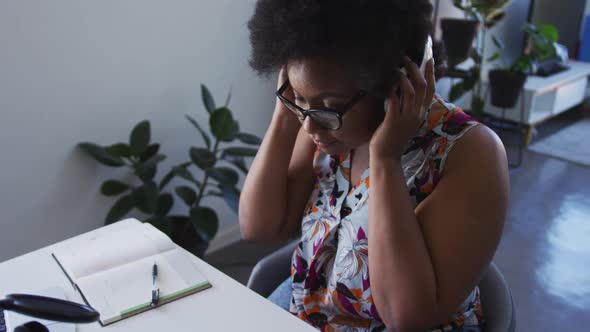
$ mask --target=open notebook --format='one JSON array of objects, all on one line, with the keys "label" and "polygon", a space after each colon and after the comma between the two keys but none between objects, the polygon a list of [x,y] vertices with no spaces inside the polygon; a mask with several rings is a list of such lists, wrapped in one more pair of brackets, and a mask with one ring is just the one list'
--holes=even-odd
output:
[{"label": "open notebook", "polygon": [[149,224],[130,219],[118,222],[121,225],[111,225],[89,235],[85,234],[66,242],[61,246],[55,249],[52,255],[73,285],[80,293],[86,303],[100,313],[100,324],[106,325],[150,309],[152,286],[152,268],[155,262],[158,266],[157,284],[160,291],[160,305],[167,303],[210,287],[212,286],[198,270],[186,252],[179,248],[164,234]]}]

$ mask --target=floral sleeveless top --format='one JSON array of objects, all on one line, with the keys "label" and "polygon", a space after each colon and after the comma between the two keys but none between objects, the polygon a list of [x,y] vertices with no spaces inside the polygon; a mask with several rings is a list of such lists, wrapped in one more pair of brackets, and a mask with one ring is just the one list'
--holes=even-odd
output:
[{"label": "floral sleeveless top", "polygon": [[[311,194],[302,218],[302,237],[293,254],[291,270],[293,293],[290,305],[290,312],[322,331],[385,331],[385,326],[380,319],[371,295],[368,259],[368,203],[370,183],[369,169],[365,170],[358,181],[348,193],[350,166],[349,155],[330,156],[317,149],[314,159],[315,186]],[[453,104],[447,103],[435,94],[433,105],[440,103],[441,112],[431,112],[432,106],[428,111],[415,137],[408,143],[408,147],[402,158],[404,174],[414,208],[434,190],[441,177],[447,156],[455,143],[466,131],[480,124]],[[477,286],[457,309],[454,320],[443,326],[433,327],[432,331],[450,331],[461,326],[481,326],[483,318]]]}]

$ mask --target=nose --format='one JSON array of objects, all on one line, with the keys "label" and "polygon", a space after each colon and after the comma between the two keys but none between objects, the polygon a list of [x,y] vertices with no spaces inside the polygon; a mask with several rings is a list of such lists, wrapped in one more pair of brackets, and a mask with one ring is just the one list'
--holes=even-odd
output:
[{"label": "nose", "polygon": [[313,136],[319,136],[315,134],[324,130],[326,130],[325,129],[312,120],[310,116],[308,116],[302,121],[302,126],[306,132]]}]

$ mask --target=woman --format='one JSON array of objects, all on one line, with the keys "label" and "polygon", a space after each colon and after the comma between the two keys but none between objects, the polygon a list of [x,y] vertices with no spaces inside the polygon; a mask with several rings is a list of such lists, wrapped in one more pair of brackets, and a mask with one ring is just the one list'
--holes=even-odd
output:
[{"label": "woman", "polygon": [[259,0],[249,24],[252,50],[251,66],[261,75],[280,70],[276,105],[271,122],[245,182],[240,200],[239,220],[243,238],[256,241],[285,241],[302,232],[292,260],[291,276],[270,296],[273,301],[322,331],[344,330],[351,331],[478,331],[483,323],[477,283],[493,256],[500,239],[507,211],[509,186],[506,155],[502,143],[492,131],[435,94],[434,62],[429,60],[423,74],[418,67],[431,26],[430,18],[432,7],[428,0],[323,0]]}]

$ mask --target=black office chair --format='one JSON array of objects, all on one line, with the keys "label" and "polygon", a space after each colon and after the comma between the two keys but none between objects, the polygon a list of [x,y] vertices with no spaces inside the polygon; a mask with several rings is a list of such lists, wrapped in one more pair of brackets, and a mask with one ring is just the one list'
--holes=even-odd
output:
[{"label": "black office chair", "polygon": [[[515,320],[514,305],[509,287],[502,274],[494,263],[491,263],[478,285],[480,289],[480,293],[483,311],[486,323],[484,332],[515,332]],[[252,272],[248,281],[247,286],[262,296],[267,297],[290,275],[290,268],[292,255],[297,245],[298,241],[294,241],[265,257],[257,263]]]}]

